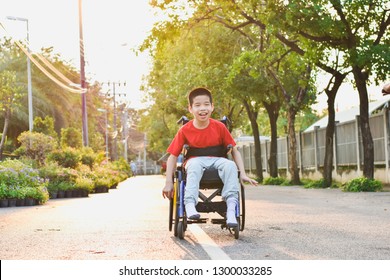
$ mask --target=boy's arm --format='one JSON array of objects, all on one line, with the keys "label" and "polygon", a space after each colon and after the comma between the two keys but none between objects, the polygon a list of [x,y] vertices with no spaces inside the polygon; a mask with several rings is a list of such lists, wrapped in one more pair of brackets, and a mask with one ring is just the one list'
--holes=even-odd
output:
[{"label": "boy's arm", "polygon": [[164,198],[173,198],[173,178],[176,167],[177,161],[177,157],[171,154],[168,158],[167,160],[166,175],[166,179],[165,186],[162,191],[162,194]]},{"label": "boy's arm", "polygon": [[252,185],[257,185],[258,183],[257,181],[250,178],[246,175],[244,164],[241,155],[236,146],[234,146],[232,150],[232,155],[233,159],[237,166],[240,173],[240,179],[244,182],[250,183]]}]

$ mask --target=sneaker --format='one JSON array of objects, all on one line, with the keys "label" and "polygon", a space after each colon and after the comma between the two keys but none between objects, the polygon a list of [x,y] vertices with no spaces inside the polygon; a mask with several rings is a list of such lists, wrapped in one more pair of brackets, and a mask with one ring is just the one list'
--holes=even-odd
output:
[{"label": "sneaker", "polygon": [[227,212],[227,219],[226,223],[228,228],[231,228],[238,227],[238,225],[237,220],[235,216],[235,212]]},{"label": "sneaker", "polygon": [[185,205],[186,210],[187,218],[192,220],[196,220],[200,219],[200,215],[197,211],[194,203],[189,203]]},{"label": "sneaker", "polygon": [[238,227],[238,225],[236,217],[236,207],[238,202],[236,198],[234,197],[229,197],[226,202],[227,205],[226,220],[227,227],[231,228]]}]

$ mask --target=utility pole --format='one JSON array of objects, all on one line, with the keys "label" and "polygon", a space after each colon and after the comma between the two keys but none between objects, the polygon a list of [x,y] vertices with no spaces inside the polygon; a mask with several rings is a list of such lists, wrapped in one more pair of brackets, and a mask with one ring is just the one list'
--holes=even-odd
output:
[{"label": "utility pole", "polygon": [[[113,100],[114,113],[113,124],[114,135],[113,148],[113,159],[114,161],[118,159],[117,146],[118,133],[117,128],[117,111],[116,96],[118,93],[116,93],[116,86],[121,86],[121,83],[119,82],[112,82]],[[126,94],[120,93],[119,92],[119,96],[124,95],[122,96],[126,96]],[[111,82],[107,82],[107,85],[110,86],[111,84]],[[126,86],[126,82],[124,82],[123,85]]]},{"label": "utility pole", "polygon": [[[82,89],[86,89],[85,75],[85,70],[84,49],[83,39],[82,18],[82,0],[78,0],[79,10],[79,28],[80,60],[80,80],[81,87]],[[88,141],[88,122],[86,100],[86,91],[83,91],[82,95],[81,93],[82,99],[82,130],[83,142],[83,146],[89,146]]]},{"label": "utility pole", "polygon": [[117,139],[118,135],[117,128],[117,116],[116,101],[115,97],[116,95],[115,86],[115,82],[113,82],[113,102],[114,110],[113,127],[115,135],[114,140],[113,153],[114,161],[117,160]]},{"label": "utility pole", "polygon": [[144,137],[144,153],[143,151],[144,155],[143,153],[144,161],[144,174],[147,175],[147,169],[146,156],[146,152],[147,140],[147,136],[145,132]]},{"label": "utility pole", "polygon": [[123,129],[124,147],[124,158],[127,163],[128,161],[128,147],[127,143],[128,137],[128,108],[126,107],[123,109],[125,110],[123,116],[124,117],[123,124]]}]

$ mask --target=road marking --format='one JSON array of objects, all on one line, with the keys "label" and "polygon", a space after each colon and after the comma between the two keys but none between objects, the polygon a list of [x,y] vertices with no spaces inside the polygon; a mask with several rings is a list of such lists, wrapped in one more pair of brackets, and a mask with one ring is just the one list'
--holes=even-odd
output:
[{"label": "road marking", "polygon": [[231,258],[207,235],[198,225],[194,224],[189,224],[188,227],[191,232],[195,236],[199,243],[209,256],[210,256],[211,260],[231,260]]}]

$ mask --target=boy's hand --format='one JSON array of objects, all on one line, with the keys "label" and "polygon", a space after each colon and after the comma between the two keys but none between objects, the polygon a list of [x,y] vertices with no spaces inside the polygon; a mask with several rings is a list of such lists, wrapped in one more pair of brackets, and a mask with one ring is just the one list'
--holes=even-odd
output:
[{"label": "boy's hand", "polygon": [[174,192],[173,184],[166,184],[162,191],[162,196],[165,198],[173,198],[173,190]]},{"label": "boy's hand", "polygon": [[241,181],[244,182],[249,183],[254,186],[258,184],[259,183],[255,180],[250,178],[245,174],[246,175],[242,174],[241,175]]}]

